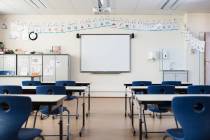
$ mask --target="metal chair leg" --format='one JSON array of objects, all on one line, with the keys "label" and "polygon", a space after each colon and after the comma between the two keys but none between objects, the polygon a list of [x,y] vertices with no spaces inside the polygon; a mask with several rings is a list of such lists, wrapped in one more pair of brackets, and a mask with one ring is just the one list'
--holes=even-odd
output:
[{"label": "metal chair leg", "polygon": [[34,120],[33,127],[34,128],[35,128],[36,122],[38,111],[36,111]]},{"label": "metal chair leg", "polygon": [[25,123],[25,129],[27,127],[28,119],[27,119]]},{"label": "metal chair leg", "polygon": [[178,128],[179,128],[178,122],[177,121],[175,117],[174,117],[177,129]]},{"label": "metal chair leg", "polygon": [[77,98],[77,102],[76,113],[76,119],[80,118],[79,117],[79,112],[78,114],[79,106],[79,98]]},{"label": "metal chair leg", "polygon": [[68,110],[66,110],[68,114],[68,118],[67,131],[67,140],[71,139],[70,138],[70,111]]},{"label": "metal chair leg", "polygon": [[129,102],[130,114],[131,116],[132,108],[131,97],[129,97]]},{"label": "metal chair leg", "polygon": [[143,116],[145,129],[145,138],[149,137],[148,136],[148,134],[147,131],[148,133],[147,128],[146,119],[145,114],[145,110],[143,110]]},{"label": "metal chair leg", "polygon": [[163,138],[163,140],[166,140],[168,137],[166,134]]}]

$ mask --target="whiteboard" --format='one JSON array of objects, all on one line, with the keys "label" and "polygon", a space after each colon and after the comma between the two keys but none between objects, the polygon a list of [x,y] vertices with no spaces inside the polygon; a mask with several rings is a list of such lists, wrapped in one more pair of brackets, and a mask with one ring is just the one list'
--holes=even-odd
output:
[{"label": "whiteboard", "polygon": [[90,34],[86,35],[81,35],[81,72],[129,72],[130,70],[131,55],[130,46],[131,46],[130,39],[130,35],[128,34],[120,34],[116,35],[112,34]]}]

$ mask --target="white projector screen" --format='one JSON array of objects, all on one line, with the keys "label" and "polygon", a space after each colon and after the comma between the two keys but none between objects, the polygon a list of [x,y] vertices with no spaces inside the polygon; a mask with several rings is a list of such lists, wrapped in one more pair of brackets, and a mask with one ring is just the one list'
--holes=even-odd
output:
[{"label": "white projector screen", "polygon": [[81,35],[81,72],[129,72],[130,70],[131,55],[130,42],[130,35],[128,34],[88,34],[86,34]]}]

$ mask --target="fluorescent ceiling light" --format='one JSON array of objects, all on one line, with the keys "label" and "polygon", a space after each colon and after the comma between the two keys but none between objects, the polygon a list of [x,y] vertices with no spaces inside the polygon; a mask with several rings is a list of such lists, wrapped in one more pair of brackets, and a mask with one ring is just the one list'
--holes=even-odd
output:
[{"label": "fluorescent ceiling light", "polygon": [[180,0],[175,0],[171,6],[170,7],[171,9],[175,7]]},{"label": "fluorescent ceiling light", "polygon": [[42,7],[47,8],[47,5],[42,1],[44,0],[24,0],[27,4],[34,8],[36,8],[40,9]]},{"label": "fluorescent ceiling light", "polygon": [[166,0],[166,1],[161,7],[162,10],[167,6],[170,1],[171,0]]}]

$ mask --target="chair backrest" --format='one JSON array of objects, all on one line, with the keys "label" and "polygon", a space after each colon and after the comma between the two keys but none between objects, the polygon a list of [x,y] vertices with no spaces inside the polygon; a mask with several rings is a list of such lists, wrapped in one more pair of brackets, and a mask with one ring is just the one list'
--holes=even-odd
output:
[{"label": "chair backrest", "polygon": [[162,81],[162,85],[166,85],[179,86],[181,85],[181,81]]},{"label": "chair backrest", "polygon": [[0,139],[3,140],[18,140],[18,134],[21,127],[25,121],[26,121],[30,114],[32,109],[32,105],[31,100],[29,97],[25,97],[9,96],[5,96],[1,95],[0,98]]},{"label": "chair backrest", "polygon": [[190,94],[210,94],[210,86],[208,85],[195,85],[193,86],[189,86],[187,90],[187,93]]},{"label": "chair backrest", "polygon": [[0,94],[21,94],[22,92],[22,87],[21,86],[13,85],[1,85],[0,88]]},{"label": "chair backrest", "polygon": [[0,75],[15,75],[15,71],[0,71]]},{"label": "chair backrest", "polygon": [[150,94],[174,94],[175,92],[175,87],[174,86],[166,85],[156,85],[152,86],[149,86],[147,90],[147,93]]},{"label": "chair backrest", "polygon": [[49,94],[52,95],[50,94],[55,95],[66,95],[66,91],[64,86],[60,86],[50,85],[44,85],[42,86],[37,86],[36,89],[36,94]]},{"label": "chair backrest", "polygon": [[182,127],[183,128],[184,136],[184,140],[210,140],[210,131],[209,133],[210,127],[209,123],[210,115],[210,97],[194,96],[191,96],[187,97],[177,97],[173,99],[172,104],[172,108],[176,118]]},{"label": "chair backrest", "polygon": [[56,81],[56,86],[75,86],[76,84],[76,82],[71,80],[63,80],[61,81]]},{"label": "chair backrest", "polygon": [[40,86],[41,84],[41,82],[39,81],[34,81],[28,80],[30,81],[22,81],[22,86]]},{"label": "chair backrest", "polygon": [[148,86],[152,85],[152,82],[150,81],[133,81],[132,84],[132,86]]}]

